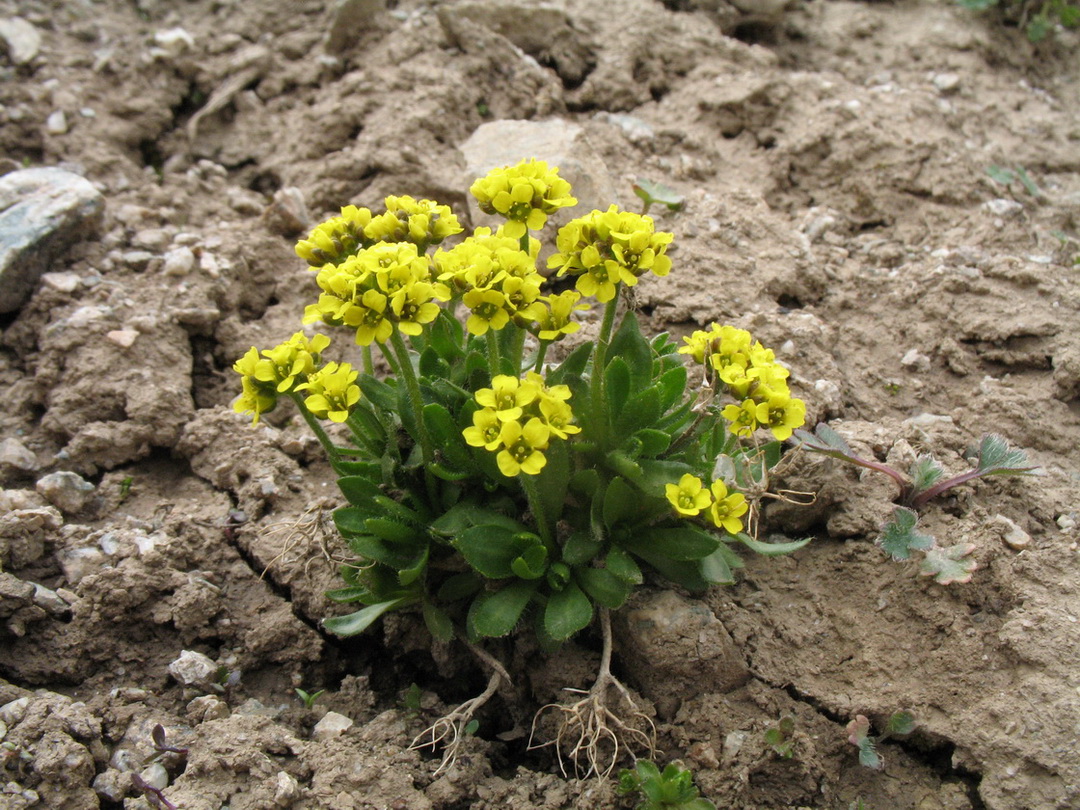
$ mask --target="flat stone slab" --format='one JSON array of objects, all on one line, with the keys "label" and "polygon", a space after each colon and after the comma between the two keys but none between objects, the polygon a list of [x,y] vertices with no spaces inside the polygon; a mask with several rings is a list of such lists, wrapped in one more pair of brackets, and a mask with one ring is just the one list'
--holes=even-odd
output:
[{"label": "flat stone slab", "polygon": [[64,270],[57,264],[73,243],[97,234],[105,207],[104,198],[90,182],[79,175],[58,168],[46,167],[20,170],[0,176],[0,313],[17,312],[29,298],[36,284],[45,272]]}]

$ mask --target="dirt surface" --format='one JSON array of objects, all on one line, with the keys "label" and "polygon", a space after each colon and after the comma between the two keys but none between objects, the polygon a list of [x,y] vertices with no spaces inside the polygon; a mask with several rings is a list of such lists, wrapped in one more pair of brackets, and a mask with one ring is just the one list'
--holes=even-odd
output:
[{"label": "dirt surface", "polygon": [[[323,1],[0,0],[0,18],[23,18],[41,37],[34,55],[0,47],[0,145],[5,171],[56,165],[89,178],[106,202],[97,237],[70,245],[18,310],[3,316],[0,346],[0,567],[0,808],[151,808],[154,795],[133,786],[136,772],[182,810],[289,808],[631,807],[607,781],[564,779],[550,749],[526,750],[532,713],[596,671],[598,639],[589,632],[549,660],[521,637],[492,645],[516,684],[495,698],[453,769],[408,745],[440,713],[483,689],[486,673],[462,650],[432,647],[414,616],[395,616],[364,637],[343,642],[320,631],[340,547],[325,518],[339,498],[329,469],[300,421],[277,412],[253,430],[229,406],[239,387],[230,366],[250,345],[270,346],[291,335],[315,285],[291,248],[302,229],[347,202],[377,208],[387,193],[438,199],[467,220],[465,142],[482,124],[503,119],[565,122],[598,157],[575,179],[638,207],[629,184],[640,175],[672,186],[687,198],[681,213],[652,212],[676,237],[673,273],[637,287],[649,330],[685,334],[714,320],[749,328],[791,368],[793,391],[863,453],[900,461],[927,450],[959,472],[964,449],[986,432],[1000,432],[1047,471],[1040,479],[992,479],[960,490],[927,511],[926,525],[938,538],[975,544],[979,568],[969,584],[940,587],[872,544],[892,494],[887,482],[820,459],[804,459],[784,485],[819,493],[813,508],[778,504],[765,514],[764,534],[817,539],[788,559],[748,558],[738,583],[695,602],[652,583],[616,623],[616,671],[653,710],[664,761],[681,758],[718,808],[989,810],[1080,809],[1080,506],[1080,284],[1080,68],[1077,37],[1066,33],[1036,49],[1019,33],[940,0],[768,4],[642,1],[352,3],[353,20],[338,20]],[[877,727],[902,708],[919,721],[912,736],[883,744],[884,770],[861,768],[843,727],[861,713]],[[634,616],[662,604],[683,624],[666,640],[634,633]],[[782,759],[763,736],[784,714],[795,717],[794,756]],[[1040,193],[990,179],[991,165],[1025,169]],[[160,723],[174,752],[154,754],[151,730]],[[327,691],[308,711],[293,688]]]}]

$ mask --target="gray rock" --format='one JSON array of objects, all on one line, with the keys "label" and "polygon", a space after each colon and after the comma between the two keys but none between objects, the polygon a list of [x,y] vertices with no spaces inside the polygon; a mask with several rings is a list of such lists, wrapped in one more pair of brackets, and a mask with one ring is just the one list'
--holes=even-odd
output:
[{"label": "gray rock", "polygon": [[106,561],[106,555],[96,547],[78,547],[64,549],[56,553],[56,557],[67,582],[71,585],[76,585],[87,576],[97,573]]},{"label": "gray rock", "polygon": [[300,798],[301,792],[299,784],[297,780],[285,771],[280,771],[277,775],[274,802],[276,806],[284,808],[292,806],[295,801]]},{"label": "gray rock", "polygon": [[65,134],[68,130],[68,124],[66,114],[63,110],[56,110],[47,117],[45,127],[47,133],[53,135],[58,135]]},{"label": "gray rock", "polygon": [[131,778],[129,773],[112,768],[108,768],[93,779],[92,786],[95,792],[99,797],[115,804],[121,804],[131,785]]},{"label": "gray rock", "polygon": [[961,82],[959,74],[948,72],[944,72],[933,75],[932,83],[939,92],[943,94],[950,94],[959,90]]},{"label": "gray rock", "polygon": [[343,733],[353,726],[354,722],[349,718],[336,712],[328,711],[319,721],[315,726],[312,733],[312,738],[317,741],[322,741],[335,738]]},{"label": "gray rock", "polygon": [[[617,194],[603,160],[590,143],[581,127],[559,118],[544,121],[502,120],[484,123],[460,146],[466,162],[467,184],[496,168],[516,164],[523,160],[534,159],[546,161],[548,165],[559,169],[560,176],[570,182],[578,204],[567,217],[579,216],[593,209],[606,210],[611,203],[618,202]],[[486,219],[477,209],[474,214],[481,220]]]},{"label": "gray rock", "polygon": [[1023,212],[1024,206],[1020,203],[1014,200],[1004,199],[1000,198],[987,201],[982,204],[982,209],[987,211],[995,216],[1006,218],[1016,217]]},{"label": "gray rock", "polygon": [[95,486],[76,473],[69,471],[59,471],[45,476],[37,481],[36,486],[38,493],[53,505],[65,513],[72,514],[82,511],[90,503],[95,491]]},{"label": "gray rock", "polygon": [[203,695],[195,698],[186,705],[186,715],[190,722],[194,724],[229,717],[230,711],[228,704],[218,697],[211,695]]},{"label": "gray rock", "polygon": [[1000,534],[1005,545],[1016,551],[1020,551],[1029,547],[1032,542],[1031,536],[1018,525],[1008,517],[998,514],[990,522]]},{"label": "gray rock", "polygon": [[36,455],[27,448],[18,439],[9,437],[0,441],[0,467],[10,467],[25,472],[31,472],[39,468],[39,464]]},{"label": "gray rock", "polygon": [[25,696],[0,706],[0,720],[7,724],[8,728],[19,724],[25,716],[31,700],[30,696]]},{"label": "gray rock", "polygon": [[169,776],[167,771],[163,765],[157,761],[147,766],[140,775],[143,781],[147,784],[161,791],[169,785]]},{"label": "gray rock", "polygon": [[214,661],[204,654],[188,650],[183,650],[177,659],[170,663],[168,671],[176,681],[185,686],[204,688],[216,683],[219,667]]},{"label": "gray rock", "polygon": [[39,52],[41,44],[41,34],[31,23],[19,17],[0,20],[0,38],[3,42],[9,59],[15,65],[27,64],[35,58]]},{"label": "gray rock", "polygon": [[19,170],[0,177],[0,313],[16,312],[28,299],[37,281],[72,244],[97,232],[103,215],[104,199],[89,181],[79,175],[52,167]]},{"label": "gray rock", "polygon": [[174,277],[185,276],[194,268],[196,259],[193,251],[188,246],[180,246],[170,250],[164,255],[163,271],[165,275]]},{"label": "gray rock", "polygon": [[906,353],[900,360],[901,366],[917,372],[924,372],[929,371],[931,364],[931,359],[926,355],[913,348]]}]

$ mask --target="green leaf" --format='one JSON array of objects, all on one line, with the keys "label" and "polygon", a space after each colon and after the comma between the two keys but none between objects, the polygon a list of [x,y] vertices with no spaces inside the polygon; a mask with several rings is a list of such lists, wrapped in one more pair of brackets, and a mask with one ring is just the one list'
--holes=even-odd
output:
[{"label": "green leaf", "polygon": [[588,468],[576,471],[570,478],[569,485],[570,490],[575,493],[580,494],[590,499],[594,497],[600,485],[600,476],[596,469]]},{"label": "green leaf", "polygon": [[640,443],[640,455],[646,457],[655,457],[667,450],[671,443],[671,435],[666,432],[649,428],[645,428],[637,431],[632,437]]},{"label": "green leaf", "polygon": [[634,481],[645,493],[654,493],[658,497],[663,497],[667,483],[678,482],[685,473],[694,472],[694,468],[684,462],[661,459],[640,459],[638,465],[642,471],[640,480]]},{"label": "green leaf", "polygon": [[661,204],[673,211],[681,210],[685,200],[677,191],[662,183],[642,178],[638,178],[632,187],[635,194],[646,203],[646,211],[651,204]]},{"label": "green leaf", "polygon": [[[1016,169],[1017,176],[1024,188],[1034,197],[1039,197],[1043,196],[1041,190],[1035,183],[1024,168],[1019,165]],[[1036,24],[1034,19],[1027,30],[1030,38],[1032,27]],[[1047,33],[1052,30],[1052,26],[1048,21]]]},{"label": "green leaf", "polygon": [[429,529],[432,533],[445,537],[455,537],[471,527],[484,524],[500,526],[512,532],[528,531],[527,527],[507,515],[489,508],[478,506],[473,500],[459,502],[430,524]]},{"label": "green leaf", "polygon": [[384,541],[393,544],[405,544],[414,545],[427,538],[419,533],[414,527],[394,520],[383,518],[368,518],[364,523],[365,533],[373,535]]},{"label": "green leaf", "polygon": [[629,585],[640,585],[643,581],[643,576],[640,568],[631,556],[625,550],[613,545],[606,557],[604,563],[606,569]]},{"label": "green leaf", "polygon": [[1030,465],[1024,450],[1012,449],[1005,438],[997,434],[988,434],[982,438],[977,454],[977,460],[976,469],[983,475],[1027,475],[1034,474],[1038,467]]},{"label": "green leaf", "polygon": [[742,532],[734,537],[756,553],[766,556],[780,556],[792,553],[802,548],[811,542],[812,538],[806,538],[801,540],[782,543],[771,543],[759,541]]},{"label": "green leaf", "polygon": [[942,479],[945,474],[943,467],[930,454],[920,454],[911,467],[910,474],[912,481],[912,489],[914,493],[925,491]]},{"label": "green leaf", "polygon": [[450,576],[440,587],[437,594],[437,599],[441,602],[451,602],[474,595],[483,587],[483,581],[475,572],[468,571]]},{"label": "green leaf", "polygon": [[593,606],[589,599],[576,583],[571,581],[566,584],[561,591],[556,591],[549,597],[544,616],[544,625],[547,632],[554,640],[563,641],[588,625],[593,616]]},{"label": "green leaf", "polygon": [[424,406],[422,412],[423,420],[435,447],[452,467],[466,469],[472,467],[472,457],[465,443],[460,429],[453,419],[448,409],[437,403],[431,403]]},{"label": "green leaf", "polygon": [[847,729],[849,742],[857,747],[859,751],[859,761],[863,766],[879,769],[883,764],[876,752],[874,740],[869,736],[870,724],[868,719],[863,715],[857,715],[855,719],[849,722]]},{"label": "green leaf", "polygon": [[430,333],[430,345],[442,359],[452,366],[463,358],[465,354],[461,347],[463,334],[460,322],[456,319],[450,316],[447,310],[443,309],[432,325]]},{"label": "green leaf", "polygon": [[576,531],[569,536],[562,549],[562,561],[571,566],[583,565],[592,561],[600,552],[602,543],[586,531]]},{"label": "green leaf", "polygon": [[[641,333],[637,318],[634,313],[627,313],[612,338],[608,350],[607,357],[621,360],[627,365],[632,381],[631,390],[640,390],[652,382],[652,367],[653,353],[650,346]],[[609,370],[612,361],[608,361]]]},{"label": "green leaf", "polygon": [[570,477],[570,458],[568,442],[553,438],[545,452],[547,462],[539,474],[534,477],[538,494],[546,517],[550,525],[555,525],[561,518],[567,495]]},{"label": "green leaf", "polygon": [[382,462],[376,462],[349,460],[340,460],[332,463],[334,471],[340,478],[345,477],[358,477],[366,479],[376,484],[382,480]]},{"label": "green leaf", "polygon": [[524,553],[511,562],[511,570],[518,578],[529,580],[538,579],[546,573],[547,569],[548,554],[547,549],[543,544],[536,544],[526,549]]},{"label": "green leaf", "polygon": [[854,454],[846,442],[839,434],[826,424],[822,422],[816,426],[813,434],[801,429],[795,429],[794,435],[798,441],[808,449],[829,454],[837,455],[842,458],[851,458]]},{"label": "green leaf", "polygon": [[322,622],[324,628],[328,631],[340,636],[346,637],[356,635],[364,631],[387,611],[408,605],[418,600],[412,596],[407,596],[368,606],[354,613],[344,616],[324,618]]},{"label": "green leaf", "polygon": [[616,609],[622,606],[629,595],[631,588],[629,584],[610,571],[605,569],[586,567],[579,567],[574,569],[574,577],[586,594],[597,603],[611,609]]},{"label": "green leaf", "polygon": [[615,356],[608,364],[605,374],[605,389],[607,400],[609,423],[613,425],[626,404],[631,388],[631,374],[629,366],[621,356]]},{"label": "green leaf", "polygon": [[621,545],[629,551],[644,557],[643,552],[653,555],[659,555],[674,561],[693,561],[700,560],[715,552],[720,544],[719,539],[712,534],[688,524],[678,528],[655,528],[636,533],[633,537],[622,540]]},{"label": "green leaf", "polygon": [[394,387],[370,375],[362,374],[357,378],[357,383],[361,389],[363,396],[382,412],[387,413],[393,413],[397,410],[398,392]]},{"label": "green leaf", "polygon": [[503,526],[491,524],[470,527],[452,540],[452,544],[462,553],[469,565],[482,575],[491,579],[507,578],[514,575],[512,564],[515,559],[522,556],[528,548],[541,542],[539,537],[532,533],[511,531]]},{"label": "green leaf", "polygon": [[661,374],[657,384],[659,389],[661,410],[665,412],[677,403],[681,402],[684,395],[687,381],[687,368],[681,364]]},{"label": "green leaf", "polygon": [[910,558],[912,550],[926,550],[932,548],[934,544],[934,537],[914,531],[918,521],[918,516],[915,511],[905,507],[898,507],[894,509],[892,516],[882,528],[876,543],[896,560],[905,560]]},{"label": "green leaf", "polygon": [[704,580],[710,584],[734,584],[735,580],[729,555],[737,557],[725,543],[721,543],[716,551],[702,559],[700,565],[701,574]]},{"label": "green leaf", "polygon": [[366,520],[373,515],[372,509],[367,509],[355,506],[337,508],[332,515],[335,525],[340,533],[347,538],[351,536],[366,533]]},{"label": "green leaf", "polygon": [[426,568],[430,551],[430,546],[426,544],[423,547],[410,563],[400,568],[398,575],[398,581],[403,586],[407,586],[417,581],[424,572]]},{"label": "green leaf", "polygon": [[355,553],[369,560],[384,564],[398,571],[412,568],[422,550],[419,545],[409,545],[389,544],[379,538],[372,535],[360,534],[351,534],[345,537],[351,550]]},{"label": "green leaf", "polygon": [[630,398],[614,421],[614,432],[616,436],[628,436],[642,428],[646,428],[656,423],[661,415],[660,402],[660,395],[655,387],[649,387]]},{"label": "green leaf", "polygon": [[883,766],[883,762],[876,750],[875,741],[868,737],[861,740],[858,746],[860,764],[867,767],[880,770]]},{"label": "green leaf", "polygon": [[887,725],[887,733],[892,735],[903,736],[910,734],[916,728],[916,722],[913,715],[909,712],[903,711],[899,711],[894,713],[889,717]]},{"label": "green leaf", "polygon": [[432,347],[428,346],[419,354],[418,371],[420,376],[426,378],[437,379],[449,376],[450,367],[438,354]]},{"label": "green leaf", "polygon": [[428,630],[435,639],[445,642],[451,641],[454,637],[454,628],[448,615],[442,610],[430,602],[426,601],[423,604],[423,616]]},{"label": "green leaf", "polygon": [[580,379],[583,375],[592,354],[593,344],[591,341],[582,344],[572,351],[557,368],[549,372],[546,379],[549,387],[559,384],[565,384],[569,379],[574,378]]},{"label": "green leaf", "polygon": [[344,496],[352,506],[370,508],[375,497],[383,495],[382,491],[368,476],[360,475],[345,476],[338,479],[338,486]]},{"label": "green leaf", "polygon": [[925,576],[932,576],[938,584],[946,585],[957,583],[963,584],[969,582],[978,566],[977,561],[968,557],[977,547],[973,544],[963,543],[943,548],[934,548],[928,551],[920,565],[920,573]]},{"label": "green leaf", "polygon": [[610,529],[635,514],[638,510],[642,496],[640,492],[626,482],[623,478],[616,476],[610,482],[605,492],[603,504],[603,520],[606,527]]},{"label": "green leaf", "polygon": [[1017,179],[1015,174],[1011,169],[996,165],[991,165],[986,170],[987,175],[995,182],[1008,186]]},{"label": "green leaf", "polygon": [[341,603],[349,603],[359,601],[366,601],[366,597],[370,596],[370,590],[366,586],[360,585],[355,585],[342,588],[334,589],[325,592],[325,596],[330,600]]},{"label": "green leaf", "polygon": [[470,607],[468,622],[478,635],[489,637],[500,637],[508,635],[515,627],[537,587],[537,582],[517,580],[498,591],[481,593]]}]

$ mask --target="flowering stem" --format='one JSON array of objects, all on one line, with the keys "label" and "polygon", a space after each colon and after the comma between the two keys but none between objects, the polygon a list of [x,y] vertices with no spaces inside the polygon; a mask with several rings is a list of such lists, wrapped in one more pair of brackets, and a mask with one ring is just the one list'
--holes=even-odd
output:
[{"label": "flowering stem", "polygon": [[400,378],[404,380],[412,409],[424,461],[425,465],[430,465],[434,459],[430,438],[423,421],[421,394],[417,377],[410,358],[409,351],[403,339],[399,330],[395,328],[391,336],[391,342],[398,359],[396,371]]},{"label": "flowering stem", "polygon": [[540,339],[534,369],[538,373],[542,373],[546,352],[551,341]]},{"label": "flowering stem", "polygon": [[523,356],[526,331],[524,328],[519,328],[514,331],[513,336],[511,350],[511,361],[516,372],[520,373]]},{"label": "flowering stem", "polygon": [[606,369],[606,355],[613,329],[621,285],[619,282],[616,286],[615,296],[605,304],[605,312],[594,351],[590,384],[590,395],[599,444],[603,445],[607,432],[607,412],[604,387],[604,373]]},{"label": "flowering stem", "polygon": [[492,379],[501,373],[501,356],[498,345],[498,332],[492,329],[489,329],[486,336],[487,340],[488,362]]},{"label": "flowering stem", "polygon": [[551,533],[543,503],[540,497],[535,480],[532,476],[523,473],[518,476],[520,482],[528,500],[529,506],[538,528],[541,539],[550,552],[554,550]]},{"label": "flowering stem", "polygon": [[289,392],[288,396],[293,400],[304,419],[323,447],[332,465],[336,465],[341,459],[340,451],[333,443],[317,419],[308,409],[304,403],[302,397],[297,392]]},{"label": "flowering stem", "polygon": [[373,359],[370,344],[369,344],[362,347],[362,354],[363,372],[368,375],[373,375]]}]

